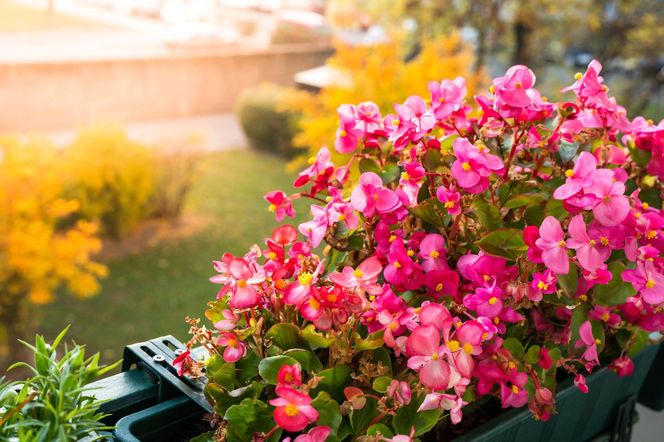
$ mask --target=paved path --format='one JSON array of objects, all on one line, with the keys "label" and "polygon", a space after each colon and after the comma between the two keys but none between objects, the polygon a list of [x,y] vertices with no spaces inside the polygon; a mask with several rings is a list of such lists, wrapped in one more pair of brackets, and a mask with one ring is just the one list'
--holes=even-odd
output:
[{"label": "paved path", "polygon": [[[234,114],[227,113],[157,120],[125,124],[129,138],[152,146],[172,146],[176,143],[195,137],[198,141],[196,146],[205,151],[215,151],[247,148],[247,141]],[[62,130],[45,133],[57,146],[64,146],[72,142],[76,135],[74,130]]]}]

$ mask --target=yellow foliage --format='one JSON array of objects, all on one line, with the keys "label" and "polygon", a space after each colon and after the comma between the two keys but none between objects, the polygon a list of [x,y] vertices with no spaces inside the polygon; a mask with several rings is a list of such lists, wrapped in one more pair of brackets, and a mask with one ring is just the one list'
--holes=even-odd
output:
[{"label": "yellow foliage", "polygon": [[65,154],[68,181],[67,186],[67,194],[80,202],[80,215],[85,219],[99,222],[104,233],[116,237],[121,236],[126,233],[148,214],[150,201],[155,189],[157,162],[154,151],[146,146],[129,140],[123,130],[117,126],[92,126],[80,132],[73,144],[66,149]]},{"label": "yellow foliage", "polygon": [[96,225],[86,221],[72,221],[79,204],[76,200],[63,199],[63,171],[61,154],[44,140],[34,139],[23,142],[15,138],[0,138],[0,317],[9,318],[26,299],[38,305],[52,301],[54,292],[58,287],[66,286],[72,294],[83,297],[92,295],[99,290],[98,279],[106,275],[107,267],[92,261],[92,257],[101,247]]},{"label": "yellow foliage", "polygon": [[472,97],[478,89],[486,80],[483,74],[472,73],[473,57],[472,49],[463,43],[457,33],[424,42],[420,54],[410,62],[404,62],[400,42],[395,42],[370,46],[359,46],[351,47],[338,43],[335,54],[327,64],[338,72],[339,80],[315,94],[297,93],[290,98],[288,105],[302,111],[303,115],[299,123],[301,131],[294,140],[297,146],[307,148],[312,155],[322,146],[333,146],[335,130],[338,125],[337,107],[346,103],[355,104],[365,101],[373,101],[379,106],[383,115],[393,112],[393,104],[403,102],[410,95],[428,96],[428,82],[464,76],[467,81],[468,96]]}]

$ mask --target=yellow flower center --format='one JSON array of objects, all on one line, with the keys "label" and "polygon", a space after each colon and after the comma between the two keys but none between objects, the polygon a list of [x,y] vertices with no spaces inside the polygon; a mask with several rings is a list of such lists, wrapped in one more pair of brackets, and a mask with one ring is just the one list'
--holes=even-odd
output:
[{"label": "yellow flower center", "polygon": [[398,119],[394,119],[392,123],[394,124],[392,125],[398,126],[400,122]]},{"label": "yellow flower center", "polygon": [[431,357],[433,361],[434,360],[435,361],[439,359],[439,357],[438,353],[433,353]]},{"label": "yellow flower center", "polygon": [[455,352],[459,350],[460,349],[460,345],[459,341],[455,340],[450,340],[448,343],[448,347],[451,352]]},{"label": "yellow flower center", "polygon": [[275,260],[277,258],[277,254],[275,252],[271,251],[267,254],[268,259]]},{"label": "yellow flower center", "polygon": [[442,290],[444,286],[443,283],[438,283],[435,287],[435,291],[439,291],[438,292]]},{"label": "yellow flower center", "polygon": [[434,258],[438,258],[440,254],[439,252],[434,250],[429,253],[430,257]]},{"label": "yellow flower center", "polygon": [[639,218],[641,217],[641,213],[639,212],[635,212],[634,214],[635,218]]},{"label": "yellow flower center", "polygon": [[596,245],[596,241],[592,239],[591,239],[588,244],[589,244],[590,247],[594,247]]},{"label": "yellow flower center", "polygon": [[583,294],[579,296],[578,299],[584,302],[588,300],[588,299],[587,295]]},{"label": "yellow flower center", "polygon": [[357,278],[362,278],[364,275],[363,271],[358,268],[353,271],[353,276],[355,276]]},{"label": "yellow flower center", "polygon": [[471,171],[472,168],[469,162],[463,162],[462,165],[463,170],[467,172]]},{"label": "yellow flower center", "polygon": [[473,350],[474,350],[473,345],[469,343],[465,343],[463,346],[463,351],[467,354],[472,354]]},{"label": "yellow flower center", "polygon": [[298,280],[301,285],[306,286],[310,285],[313,279],[313,275],[311,273],[307,272],[303,272],[298,276]]},{"label": "yellow flower center", "polygon": [[601,340],[597,338],[596,340],[595,338],[595,342],[597,345],[601,344]]},{"label": "yellow flower center", "polygon": [[275,204],[270,204],[268,208],[269,211],[271,212],[275,212],[277,207]]},{"label": "yellow flower center", "polygon": [[295,404],[288,404],[284,409],[285,414],[290,417],[293,417],[299,414],[299,410]]},{"label": "yellow flower center", "polygon": [[490,276],[485,274],[484,276],[483,274],[483,279],[486,283],[487,282],[491,280],[491,277]]},{"label": "yellow flower center", "polygon": [[542,281],[539,281],[537,285],[537,288],[541,290],[546,290],[548,288],[548,284]]},{"label": "yellow flower center", "polygon": [[407,253],[408,256],[411,257],[415,255],[415,252],[412,250],[408,250]]},{"label": "yellow flower center", "polygon": [[316,157],[312,157],[314,156],[310,157],[309,157],[307,161],[310,165],[316,162]]},{"label": "yellow flower center", "polygon": [[558,242],[558,246],[561,247],[566,247],[566,242],[563,240],[562,240]]},{"label": "yellow flower center", "polygon": [[410,175],[406,172],[405,171],[401,173],[401,179],[405,181],[407,181],[411,179]]},{"label": "yellow flower center", "polygon": [[569,169],[565,171],[565,176],[569,178],[572,178],[574,175],[574,171],[571,169]]},{"label": "yellow flower center", "polygon": [[231,337],[227,339],[227,346],[232,348],[236,347],[237,343],[237,341],[235,338]]},{"label": "yellow flower center", "polygon": [[516,367],[516,363],[513,361],[509,361],[508,364],[507,363],[509,369],[515,369]]},{"label": "yellow flower center", "polygon": [[397,261],[393,263],[393,266],[398,269],[402,267],[401,263]]},{"label": "yellow flower center", "polygon": [[584,75],[580,72],[577,72],[574,76],[574,77],[576,80],[580,80],[583,76]]},{"label": "yellow flower center", "polygon": [[495,297],[491,297],[488,301],[489,304],[492,305],[496,304],[498,301],[499,300]]},{"label": "yellow flower center", "polygon": [[445,98],[441,96],[438,101],[440,102],[438,103],[443,103],[445,102]]},{"label": "yellow flower center", "polygon": [[287,284],[285,280],[283,279],[278,279],[275,283],[275,287],[279,290],[283,290],[286,286]]},{"label": "yellow flower center", "polygon": [[642,205],[643,210],[647,210],[649,208],[649,204],[647,202],[643,202]]},{"label": "yellow flower center", "polygon": [[648,279],[646,283],[646,287],[649,289],[650,289],[654,288],[656,284],[654,279]]},{"label": "yellow flower center", "polygon": [[397,238],[396,235],[391,235],[389,238],[389,242],[392,243],[390,242],[395,242],[393,241]]},{"label": "yellow flower center", "polygon": [[392,321],[389,326],[390,330],[395,331],[398,329],[399,325],[396,321]]},{"label": "yellow flower center", "polygon": [[246,280],[242,279],[237,281],[237,286],[241,288],[245,288],[247,285],[247,284]]},{"label": "yellow flower center", "polygon": [[293,377],[292,373],[288,372],[284,375],[284,380],[288,383],[289,383],[293,381]]},{"label": "yellow flower center", "polygon": [[490,84],[489,91],[492,94],[494,94],[495,90],[495,88],[493,84],[491,86]]},{"label": "yellow flower center", "polygon": [[496,325],[500,323],[500,319],[497,317],[495,317],[493,321]]},{"label": "yellow flower center", "polygon": [[522,89],[523,87],[522,83],[520,82],[516,82],[515,86],[516,86],[517,89]]},{"label": "yellow flower center", "polygon": [[603,237],[605,236],[601,237],[600,238],[600,242],[603,246],[607,246],[609,245],[609,241],[608,237]]},{"label": "yellow flower center", "polygon": [[512,385],[511,389],[514,394],[518,394],[520,390],[519,389],[516,385]]},{"label": "yellow flower center", "polygon": [[488,339],[489,335],[487,332],[484,332],[482,335],[482,340],[484,340]]},{"label": "yellow flower center", "polygon": [[328,293],[326,296],[327,301],[333,303],[337,301],[338,297],[339,296],[335,293]]},{"label": "yellow flower center", "polygon": [[647,239],[651,240],[657,237],[658,233],[658,232],[654,230],[649,230],[646,235]]},{"label": "yellow flower center", "polygon": [[341,213],[338,217],[338,221],[345,221],[346,219],[346,215],[342,214]]},{"label": "yellow flower center", "polygon": [[347,132],[345,130],[341,130],[339,134],[341,138],[342,137],[346,137],[347,136]]},{"label": "yellow flower center", "polygon": [[455,206],[455,202],[453,201],[448,201],[444,203],[444,207],[448,209],[450,209],[454,207]]},{"label": "yellow flower center", "polygon": [[320,308],[320,304],[315,298],[311,297],[308,302],[311,308],[317,310]]},{"label": "yellow flower center", "polygon": [[607,312],[602,315],[602,319],[605,321],[608,321],[610,319],[610,315],[609,312]]}]

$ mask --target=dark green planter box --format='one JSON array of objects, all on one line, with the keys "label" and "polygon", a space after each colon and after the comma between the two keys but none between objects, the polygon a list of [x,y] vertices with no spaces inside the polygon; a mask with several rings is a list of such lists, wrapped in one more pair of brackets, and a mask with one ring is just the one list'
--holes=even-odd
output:
[{"label": "dark green planter box", "polygon": [[[664,380],[660,374],[664,368],[664,352],[661,345],[652,345],[647,347],[634,358],[635,368],[633,375],[621,378],[608,368],[602,368],[587,378],[589,393],[584,395],[572,384],[571,380],[561,383],[556,398],[558,413],[546,422],[535,421],[527,408],[512,409],[456,439],[459,442],[500,442],[616,441],[628,441],[635,415],[633,409],[634,400],[641,389],[640,400],[644,395],[644,390],[652,390],[649,395],[664,403]],[[159,404],[157,380],[141,370],[131,370],[95,383],[93,387],[98,388],[97,396],[108,400],[101,410],[111,414],[106,423],[117,425],[114,432],[115,440],[123,442],[173,440],[177,433],[186,431],[199,424],[205,412],[199,405],[187,396],[163,397]],[[646,382],[655,379],[659,389],[653,395],[654,387]],[[652,366],[657,356],[660,367]],[[628,413],[620,413],[621,408]]]},{"label": "dark green planter box", "polygon": [[660,411],[664,410],[664,345],[660,345],[657,354],[649,372],[639,393],[638,399],[641,404],[655,411]]}]

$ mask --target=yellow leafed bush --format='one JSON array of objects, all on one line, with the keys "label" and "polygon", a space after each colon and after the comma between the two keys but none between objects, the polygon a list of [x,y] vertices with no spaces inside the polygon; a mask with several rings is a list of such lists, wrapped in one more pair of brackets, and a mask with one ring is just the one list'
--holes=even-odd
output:
[{"label": "yellow leafed bush", "polygon": [[106,267],[93,261],[92,257],[101,247],[96,225],[87,221],[75,221],[79,203],[73,199],[63,199],[63,172],[61,154],[43,140],[33,139],[23,142],[15,138],[0,138],[0,327],[5,326],[2,334],[5,338],[13,340],[21,329],[27,326],[26,308],[29,303],[42,304],[52,300],[56,289],[63,286],[76,296],[85,297],[95,294],[99,289],[98,279],[107,275]]},{"label": "yellow leafed bush", "polygon": [[401,103],[410,95],[428,95],[427,88],[428,81],[440,81],[445,78],[452,79],[458,76],[466,77],[469,96],[473,96],[485,79],[484,75],[472,73],[473,57],[472,49],[463,43],[457,33],[423,42],[421,51],[417,57],[407,62],[403,62],[404,54],[398,41],[387,44],[351,47],[343,44],[336,44],[336,53],[327,63],[337,74],[337,81],[316,94],[299,93],[291,95],[288,105],[303,112],[299,122],[300,132],[295,139],[296,145],[308,149],[312,155],[323,145],[330,147],[334,145],[334,136],[338,121],[336,110],[341,104],[373,101],[379,106],[383,115],[393,112],[393,103]]},{"label": "yellow leafed bush", "polygon": [[149,204],[154,192],[156,181],[157,160],[154,151],[148,147],[128,139],[124,131],[119,127],[98,125],[82,130],[73,144],[66,149],[65,154],[68,181],[67,186],[67,194],[80,202],[80,215],[85,219],[99,222],[104,234],[117,238],[125,234],[150,212]]}]

